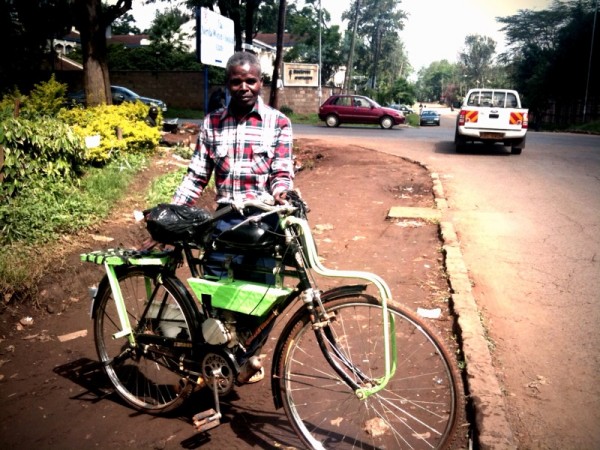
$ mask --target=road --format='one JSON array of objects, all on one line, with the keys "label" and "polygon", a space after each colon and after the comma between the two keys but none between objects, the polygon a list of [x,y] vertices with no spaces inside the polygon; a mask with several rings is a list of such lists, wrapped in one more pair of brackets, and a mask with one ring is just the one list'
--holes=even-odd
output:
[{"label": "road", "polygon": [[487,333],[496,375],[504,391],[510,423],[520,448],[534,449],[600,449],[600,386],[597,381],[600,365],[600,206],[600,136],[577,135],[562,133],[529,132],[527,146],[520,156],[511,155],[501,145],[492,148],[476,147],[457,155],[452,144],[455,113],[445,110],[440,127],[379,129],[344,126],[336,129],[297,125],[294,130],[296,136],[324,139],[351,138],[356,145],[405,157],[421,162],[440,176],[448,202],[447,219],[452,221],[457,232],[482,322]]}]

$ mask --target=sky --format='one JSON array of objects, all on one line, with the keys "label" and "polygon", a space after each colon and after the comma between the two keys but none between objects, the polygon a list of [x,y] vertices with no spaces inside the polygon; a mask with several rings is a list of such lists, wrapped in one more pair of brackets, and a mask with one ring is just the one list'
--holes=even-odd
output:
[{"label": "sky", "polygon": [[[408,16],[400,36],[404,43],[408,58],[415,72],[433,62],[445,59],[452,63],[457,62],[458,54],[464,46],[465,37],[471,33],[489,37],[496,41],[496,50],[499,54],[505,47],[504,35],[499,30],[503,25],[495,21],[495,17],[503,17],[517,14],[520,9],[543,10],[551,6],[552,0],[401,0],[400,7]],[[147,29],[155,17],[156,5],[143,5],[141,0],[133,0],[133,8],[131,12],[139,29]],[[347,27],[341,20],[342,13],[350,6],[351,1],[329,0],[321,0],[321,6],[331,14],[333,24],[340,24],[343,31]],[[172,2],[157,5],[163,9],[176,3]]]}]

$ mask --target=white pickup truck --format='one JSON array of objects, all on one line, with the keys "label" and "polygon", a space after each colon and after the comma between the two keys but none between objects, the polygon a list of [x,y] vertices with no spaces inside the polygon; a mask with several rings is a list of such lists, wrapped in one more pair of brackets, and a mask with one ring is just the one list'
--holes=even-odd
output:
[{"label": "white pickup truck", "polygon": [[457,118],[455,136],[455,144],[457,152],[463,150],[467,142],[478,142],[488,143],[501,142],[506,146],[511,146],[511,154],[520,154],[525,146],[528,123],[528,110],[521,107],[519,94],[515,90],[481,88],[479,89],[471,89],[466,95]]}]

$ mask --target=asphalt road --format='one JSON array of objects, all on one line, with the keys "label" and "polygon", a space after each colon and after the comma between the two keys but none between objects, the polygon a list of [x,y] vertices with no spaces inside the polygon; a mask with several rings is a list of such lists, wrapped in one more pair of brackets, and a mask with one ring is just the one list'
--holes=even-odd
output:
[{"label": "asphalt road", "polygon": [[457,154],[452,146],[455,113],[445,110],[440,127],[413,128],[397,127],[391,130],[348,126],[332,129],[322,127],[294,125],[295,136],[328,139],[352,138],[353,144],[410,158],[424,164],[441,178],[448,204],[447,219],[454,224],[484,326],[489,335],[496,374],[503,388],[513,430],[522,448],[600,448],[600,386],[597,381],[600,365],[600,197],[600,136],[577,135],[562,133],[529,132],[527,146],[520,156],[510,155],[508,149],[498,145],[492,148],[474,147],[465,153]]}]

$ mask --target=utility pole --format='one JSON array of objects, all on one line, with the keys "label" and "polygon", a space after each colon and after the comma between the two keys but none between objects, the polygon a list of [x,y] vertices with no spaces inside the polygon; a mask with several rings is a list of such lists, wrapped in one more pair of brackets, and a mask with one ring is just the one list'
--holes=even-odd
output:
[{"label": "utility pole", "polygon": [[318,107],[321,103],[322,93],[322,17],[321,0],[319,0],[319,6],[318,19],[319,23],[318,27],[319,33],[319,53],[318,58],[319,56],[318,67]]},{"label": "utility pole", "polygon": [[348,59],[343,91],[347,93],[349,85],[351,82],[352,70],[353,60],[353,56],[355,45],[355,41],[356,37],[359,12],[361,0],[356,0],[356,8],[353,27],[353,33],[351,39],[351,45]]},{"label": "utility pole", "polygon": [[586,121],[587,105],[589,87],[592,62],[593,51],[595,34],[597,14],[598,10],[598,0],[596,0],[592,32],[588,68],[587,79],[585,93],[583,109],[583,124]]},{"label": "utility pole", "polygon": [[272,81],[269,103],[270,107],[276,108],[278,99],[278,90],[279,74],[281,65],[283,41],[285,26],[286,0],[280,0],[279,6],[278,19],[277,39],[276,56],[273,70]]}]

